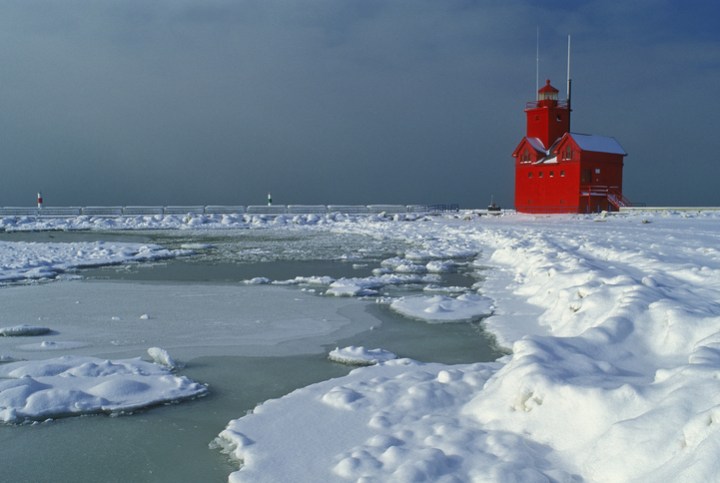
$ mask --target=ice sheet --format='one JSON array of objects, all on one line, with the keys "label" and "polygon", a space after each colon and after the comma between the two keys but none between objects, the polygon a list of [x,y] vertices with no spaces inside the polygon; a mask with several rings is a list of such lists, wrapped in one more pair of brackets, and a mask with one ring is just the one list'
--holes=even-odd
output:
[{"label": "ice sheet", "polygon": [[[351,305],[363,303],[355,299],[323,298],[291,288],[272,286],[165,284],[143,284],[95,281],[64,281],[34,286],[12,286],[0,290],[1,324],[9,326],[29,324],[50,328],[51,334],[33,337],[0,337],[0,354],[16,358],[37,359],[51,357],[61,351],[81,355],[101,355],[105,357],[128,357],[145,353],[149,347],[160,346],[180,361],[203,355],[291,355],[309,351],[324,352],[323,344],[368,329],[377,321],[369,316],[366,321],[357,318],[353,324],[338,312]],[[316,345],[297,343],[304,338],[318,336]]]}]

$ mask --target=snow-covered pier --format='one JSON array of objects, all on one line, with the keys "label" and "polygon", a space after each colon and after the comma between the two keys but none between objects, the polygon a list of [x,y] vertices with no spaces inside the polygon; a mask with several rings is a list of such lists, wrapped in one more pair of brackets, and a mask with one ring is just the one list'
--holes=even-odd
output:
[{"label": "snow-covered pier", "polygon": [[406,213],[420,213],[458,211],[460,207],[456,204],[416,205],[377,204],[367,205],[308,205],[292,204],[290,205],[251,205],[245,206],[217,205],[169,206],[97,206],[75,207],[71,206],[17,207],[0,207],[0,217],[7,216],[71,217],[78,216],[99,216],[110,217],[196,214],[201,215],[242,214],[265,215],[345,213],[351,214]]},{"label": "snow-covered pier", "polygon": [[631,207],[623,207],[618,210],[622,213],[653,212],[693,212],[716,211],[720,211],[720,206],[636,206]]}]

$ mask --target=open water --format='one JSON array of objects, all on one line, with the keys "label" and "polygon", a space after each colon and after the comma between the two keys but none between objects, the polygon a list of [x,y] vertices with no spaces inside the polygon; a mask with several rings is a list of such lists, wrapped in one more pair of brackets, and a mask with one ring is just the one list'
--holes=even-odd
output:
[{"label": "open water", "polygon": [[[297,388],[348,373],[352,368],[327,361],[326,354],[309,348],[307,354],[278,357],[201,357],[188,361],[180,373],[210,386],[210,395],[203,398],[115,417],[100,415],[68,418],[30,425],[0,427],[1,464],[0,481],[25,482],[223,482],[238,465],[208,445],[231,419],[238,418],[266,399],[281,397]],[[77,273],[91,283],[96,280],[122,280],[128,283],[243,285],[243,281],[255,277],[286,280],[299,276],[363,277],[379,266],[379,262],[406,249],[401,242],[380,241],[357,235],[339,235],[321,231],[296,231],[268,229],[209,233],[191,232],[67,233],[61,232],[0,235],[5,240],[52,242],[103,240],[156,243],[171,248],[194,247],[197,255],[160,262],[81,270]],[[326,346],[326,350],[349,345],[384,348],[402,356],[430,362],[461,363],[493,360],[501,355],[478,321],[448,324],[429,324],[401,317],[370,298],[361,309],[341,314],[351,320],[373,320],[373,328]],[[481,275],[471,270],[444,275],[441,284],[449,286],[471,286]],[[411,286],[396,289],[410,293],[422,287]],[[317,346],[308,340],[308,348]]]}]

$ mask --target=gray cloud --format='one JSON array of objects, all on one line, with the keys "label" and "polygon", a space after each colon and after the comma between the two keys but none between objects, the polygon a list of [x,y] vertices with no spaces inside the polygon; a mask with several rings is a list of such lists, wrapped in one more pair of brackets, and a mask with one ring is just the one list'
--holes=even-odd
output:
[{"label": "gray cloud", "polygon": [[277,203],[414,203],[457,202],[466,207],[484,206],[492,195],[506,207],[512,204],[513,163],[510,154],[524,132],[524,103],[532,99],[535,82],[535,28],[541,27],[541,75],[564,85],[566,33],[573,33],[574,130],[615,136],[628,151],[625,174],[627,196],[648,203],[720,204],[713,180],[720,172],[711,155],[719,149],[711,112],[719,74],[718,37],[708,21],[713,5],[698,13],[658,0],[608,7],[604,2],[545,1],[541,7],[525,1],[281,1],[184,0],[147,2],[17,1],[0,4],[0,104],[2,205],[31,204],[36,190],[42,189],[49,204],[260,204],[271,190]]}]

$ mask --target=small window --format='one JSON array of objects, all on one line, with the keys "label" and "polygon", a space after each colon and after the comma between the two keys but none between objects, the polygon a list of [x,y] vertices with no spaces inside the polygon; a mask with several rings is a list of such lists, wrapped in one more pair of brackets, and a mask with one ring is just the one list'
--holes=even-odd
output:
[{"label": "small window", "polygon": [[532,172],[528,172],[528,178],[532,178],[533,176]]},{"label": "small window", "polygon": [[595,174],[600,174],[601,171],[600,168],[595,168]]},{"label": "small window", "polygon": [[560,172],[560,177],[565,177],[565,172],[566,171],[562,170]]},{"label": "small window", "polygon": [[563,158],[563,159],[567,160],[571,160],[573,156],[572,146],[568,145],[565,150],[565,152]]},{"label": "small window", "polygon": [[543,173],[541,170],[538,174],[539,179],[540,178],[543,178]]},{"label": "small window", "polygon": [[591,169],[587,169],[583,168],[581,172],[581,182],[582,184],[586,184],[591,182]]},{"label": "small window", "polygon": [[554,177],[554,171],[550,170],[552,171],[549,171],[549,177]]}]

